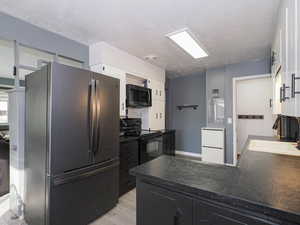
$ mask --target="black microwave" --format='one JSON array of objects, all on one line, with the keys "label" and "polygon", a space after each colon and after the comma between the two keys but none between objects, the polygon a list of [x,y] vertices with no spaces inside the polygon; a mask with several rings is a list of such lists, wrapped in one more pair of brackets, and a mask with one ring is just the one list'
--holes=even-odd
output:
[{"label": "black microwave", "polygon": [[135,85],[127,84],[126,87],[126,106],[129,107],[139,108],[144,107],[148,107],[152,106],[152,93],[151,89]]}]

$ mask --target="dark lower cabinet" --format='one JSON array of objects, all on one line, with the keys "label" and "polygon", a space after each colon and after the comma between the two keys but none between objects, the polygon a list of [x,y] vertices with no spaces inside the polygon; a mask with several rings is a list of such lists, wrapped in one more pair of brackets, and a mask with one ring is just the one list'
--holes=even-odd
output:
[{"label": "dark lower cabinet", "polygon": [[120,196],[135,188],[136,184],[136,180],[135,177],[129,174],[129,170],[134,167],[138,166],[139,152],[139,147],[138,140],[132,140],[134,141],[125,142],[121,142],[120,145],[120,160],[119,181],[119,196]]},{"label": "dark lower cabinet", "polygon": [[222,207],[215,204],[205,202],[196,200],[195,203],[195,225],[277,225],[282,224],[277,221],[268,221],[256,215],[251,214],[248,212],[240,212],[236,210]]},{"label": "dark lower cabinet", "polygon": [[278,219],[264,215],[265,214],[239,208],[235,208],[210,200],[200,199],[195,196],[194,198],[192,194],[184,193],[178,193],[174,187],[165,187],[164,184],[159,183],[158,185],[152,180],[148,180],[147,178],[137,179],[137,225],[216,225],[295,225],[297,224],[284,221],[279,221]]},{"label": "dark lower cabinet", "polygon": [[175,154],[175,130],[168,130],[170,131],[166,131],[163,135],[163,152],[165,155],[169,155],[174,156]]},{"label": "dark lower cabinet", "polygon": [[139,182],[137,188],[137,211],[138,215],[137,220],[137,225],[188,225],[193,225],[193,200],[188,197],[157,187],[147,183]]}]

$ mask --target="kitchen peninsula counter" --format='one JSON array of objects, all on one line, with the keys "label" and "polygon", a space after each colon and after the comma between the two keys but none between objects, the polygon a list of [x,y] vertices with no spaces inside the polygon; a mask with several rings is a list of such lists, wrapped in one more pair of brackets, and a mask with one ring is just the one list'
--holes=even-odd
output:
[{"label": "kitchen peninsula counter", "polygon": [[[252,151],[248,149],[248,143],[246,146],[236,167],[225,166],[193,161],[170,156],[162,156],[159,158],[131,170],[131,173],[137,177],[137,217],[138,225],[142,225],[149,224],[145,220],[149,217],[153,217],[155,213],[163,214],[162,221],[153,221],[157,224],[168,224],[167,220],[181,220],[183,225],[218,224],[230,225],[247,224],[300,224],[300,157]],[[156,211],[153,207],[156,201],[164,207],[165,213]],[[247,143],[253,140],[266,140],[275,141],[271,138],[250,136]],[[148,210],[149,206],[153,210]],[[192,220],[188,219],[191,216]],[[167,197],[165,200],[163,196]]]}]

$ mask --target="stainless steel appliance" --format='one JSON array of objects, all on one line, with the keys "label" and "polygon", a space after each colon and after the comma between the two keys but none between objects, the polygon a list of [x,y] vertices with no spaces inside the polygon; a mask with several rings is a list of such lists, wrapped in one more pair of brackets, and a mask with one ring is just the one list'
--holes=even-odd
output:
[{"label": "stainless steel appliance", "polygon": [[141,132],[141,125],[142,123],[141,118],[123,118],[121,119],[120,120],[120,135],[125,136],[136,136],[134,137],[140,136]]},{"label": "stainless steel appliance", "polygon": [[139,108],[142,107],[148,107],[152,106],[152,93],[151,89],[139,86],[128,84],[126,86],[126,106],[129,107]]},{"label": "stainless steel appliance", "polygon": [[118,198],[118,170],[119,161],[118,157],[119,147],[119,80],[88,71],[54,63],[52,63],[26,77],[26,136],[25,159],[26,170],[25,219],[29,225],[61,225],[65,224],[80,225],[86,225],[105,213],[116,205]]},{"label": "stainless steel appliance", "polygon": [[162,155],[163,153],[163,136],[161,132],[157,131],[151,131],[143,130],[140,137],[139,152],[140,152],[139,157],[139,163],[142,164],[152,160]]}]

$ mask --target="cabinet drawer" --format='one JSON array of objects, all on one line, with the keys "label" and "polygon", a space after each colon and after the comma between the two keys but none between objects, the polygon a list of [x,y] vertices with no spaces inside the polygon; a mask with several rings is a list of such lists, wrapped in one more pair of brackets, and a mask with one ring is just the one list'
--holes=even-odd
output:
[{"label": "cabinet drawer", "polygon": [[224,130],[202,129],[202,146],[207,147],[222,148],[223,150],[224,146]]},{"label": "cabinet drawer", "polygon": [[221,207],[206,202],[200,201],[196,201],[195,208],[196,221],[195,225],[276,225],[283,224],[278,221],[274,221],[266,220],[263,215],[255,214],[251,214],[248,212],[241,212],[233,209]]},{"label": "cabinet drawer", "polygon": [[202,159],[203,161],[215,163],[220,164],[224,164],[224,149],[215,148],[203,147],[202,148]]}]

